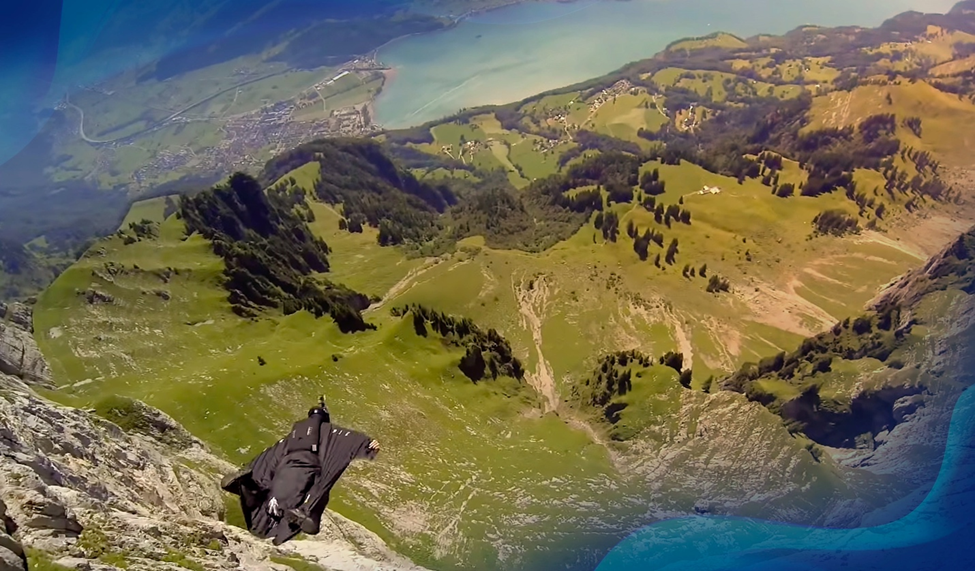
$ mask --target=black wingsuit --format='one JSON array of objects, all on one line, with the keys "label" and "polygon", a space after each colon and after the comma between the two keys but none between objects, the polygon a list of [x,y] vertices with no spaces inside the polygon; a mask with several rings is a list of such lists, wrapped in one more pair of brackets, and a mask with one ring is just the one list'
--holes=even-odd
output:
[{"label": "black wingsuit", "polygon": [[[266,449],[239,472],[225,477],[222,483],[222,489],[239,496],[246,524],[250,532],[261,538],[274,537],[273,544],[279,545],[291,539],[301,532],[313,535],[318,533],[323,513],[328,502],[331,489],[354,459],[375,459],[377,451],[367,448],[371,438],[364,434],[335,425],[315,415],[296,423],[288,436]],[[268,504],[273,497],[285,514],[279,519],[269,513]]]}]

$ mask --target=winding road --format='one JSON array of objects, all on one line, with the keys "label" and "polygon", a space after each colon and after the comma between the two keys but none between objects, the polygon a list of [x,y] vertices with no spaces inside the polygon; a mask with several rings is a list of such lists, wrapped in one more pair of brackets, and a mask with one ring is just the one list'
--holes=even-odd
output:
[{"label": "winding road", "polygon": [[79,134],[81,138],[87,142],[95,144],[109,143],[113,141],[109,140],[98,140],[87,137],[84,131],[84,111],[79,107],[73,104],[65,98],[65,104],[74,109],[80,114],[79,127]]}]

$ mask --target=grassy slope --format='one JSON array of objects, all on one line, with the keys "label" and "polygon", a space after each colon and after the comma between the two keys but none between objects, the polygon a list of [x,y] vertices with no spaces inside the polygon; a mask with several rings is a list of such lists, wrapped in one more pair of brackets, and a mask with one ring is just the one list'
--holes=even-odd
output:
[{"label": "grassy slope", "polygon": [[[894,113],[899,120],[913,116],[922,117],[922,137],[918,139],[906,129],[900,129],[899,135],[906,145],[931,152],[949,166],[970,166],[971,150],[975,144],[975,104],[938,90],[923,80],[912,84],[905,81],[898,85],[883,86],[867,85],[859,87],[850,92],[835,92],[816,98],[813,110],[814,121],[806,128],[841,127],[856,123],[860,118],[877,113]],[[892,103],[888,104],[886,98],[889,93]]]},{"label": "grassy slope", "polygon": [[[539,256],[484,248],[475,238],[441,260],[406,260],[397,250],[379,248],[371,231],[356,235],[338,231],[338,214],[331,207],[314,203],[316,229],[334,249],[333,279],[388,298],[368,315],[379,331],[342,336],[331,322],[302,314],[251,322],[234,317],[217,285],[223,262],[196,236],[182,242],[182,222],[171,216],[162,225],[160,239],[124,246],[120,237],[107,238],[42,295],[36,317],[38,339],[59,380],[81,401],[92,402],[116,393],[142,398],[177,417],[234,461],[243,461],[274,440],[317,394],[326,394],[341,421],[390,442],[379,464],[357,466],[338,489],[332,506],[361,521],[423,561],[432,556],[444,563],[488,557],[495,543],[517,552],[535,548],[544,554],[582,527],[577,518],[594,515],[624,522],[644,511],[623,507],[645,478],[638,469],[622,475],[589,436],[552,416],[539,417],[533,392],[512,392],[511,383],[471,385],[455,367],[461,353],[420,337],[387,314],[393,304],[421,303],[498,328],[525,361],[532,382],[542,383],[549,368],[559,394],[590,371],[599,353],[635,347],[654,356],[680,348],[692,356],[698,386],[711,373],[795,342],[797,335],[741,317],[749,312],[742,302],[705,293],[703,279],[691,288],[680,275],[680,265],[665,271],[638,260],[627,241],[606,244],[591,226]],[[677,388],[672,379],[640,386],[633,396],[661,394],[662,402],[636,424],[646,432],[633,444],[660,455],[675,443],[680,427],[663,412],[681,410],[692,418],[705,414],[712,400]],[[715,270],[730,274],[736,242],[694,238],[699,232],[734,235],[740,229],[709,221],[704,199],[730,202],[744,199],[732,193],[701,198],[702,204],[691,209],[702,219],[690,227],[667,231],[687,244],[686,256],[702,256]],[[680,463],[657,486],[668,486],[669,501],[688,510],[701,476]],[[829,482],[836,468],[815,464],[798,471],[788,454],[775,460],[783,463],[773,481]],[[796,448],[770,413],[753,411],[749,422],[765,427],[770,450]],[[661,167],[676,191],[699,186],[709,175],[692,166]],[[115,305],[87,305],[76,293],[93,286],[115,297]],[[115,277],[113,283],[92,274],[107,261],[141,270]],[[297,182],[310,187],[316,177],[313,166],[292,172]],[[179,269],[167,284],[152,272],[166,268]],[[755,203],[781,201],[754,187]],[[173,297],[167,302],[152,292],[164,288]],[[628,217],[647,213],[619,205]],[[722,492],[732,498],[744,493],[731,487]],[[733,180],[708,180],[709,184],[736,185]],[[541,326],[532,331],[531,320],[537,316]]]},{"label": "grassy slope", "polygon": [[[568,428],[554,418],[531,418],[532,392],[512,390],[511,381],[473,385],[454,367],[462,353],[445,349],[435,340],[418,338],[410,327],[377,310],[372,316],[380,331],[343,337],[332,323],[302,314],[252,323],[232,316],[215,281],[222,265],[199,237],[180,242],[181,222],[171,217],[163,226],[162,239],[123,246],[117,237],[101,242],[107,257],[89,257],[68,271],[44,294],[37,320],[40,340],[60,379],[82,380],[70,392],[93,402],[109,394],[135,395],[171,413],[235,461],[244,461],[279,436],[319,393],[326,394],[340,422],[366,431],[390,445],[378,463],[355,468],[333,498],[335,508],[366,523],[379,523],[423,553],[447,557],[463,547],[461,539],[505,533],[502,521],[517,517],[555,515],[545,501],[560,498],[557,509],[566,510],[565,499],[554,478],[574,489],[584,489],[614,474],[603,450],[592,446],[585,434]],[[129,267],[137,262],[143,271],[116,279],[114,284],[91,276],[106,258]],[[116,305],[79,305],[75,291],[94,285],[115,297]],[[150,271],[169,266],[181,272],[164,286]],[[142,291],[163,286],[173,295],[169,302]],[[443,533],[439,547],[428,533],[412,539],[410,532],[425,529]],[[530,504],[512,509],[518,497],[530,498]],[[457,527],[452,514],[469,511]],[[259,366],[258,355],[268,364]]]}]

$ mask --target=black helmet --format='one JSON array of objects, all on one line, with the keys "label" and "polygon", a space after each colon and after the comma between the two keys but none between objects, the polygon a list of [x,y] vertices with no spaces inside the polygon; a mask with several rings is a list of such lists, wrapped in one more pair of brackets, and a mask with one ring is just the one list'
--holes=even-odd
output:
[{"label": "black helmet", "polygon": [[320,397],[318,405],[310,409],[308,413],[309,418],[316,415],[322,417],[323,422],[330,422],[330,417],[328,409],[324,401],[324,397]]}]

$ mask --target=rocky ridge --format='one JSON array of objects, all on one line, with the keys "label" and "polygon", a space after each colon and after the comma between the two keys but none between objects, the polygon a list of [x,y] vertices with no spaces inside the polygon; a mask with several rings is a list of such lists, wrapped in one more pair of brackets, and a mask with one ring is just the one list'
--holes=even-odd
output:
[{"label": "rocky ridge", "polygon": [[[127,405],[101,412],[61,406],[39,395],[28,383],[37,383],[39,371],[46,371],[44,360],[10,360],[8,351],[0,383],[0,571],[24,571],[31,560],[55,563],[63,568],[93,571],[202,569],[207,570],[289,571],[288,562],[336,570],[421,570],[409,560],[391,551],[377,535],[331,511],[318,535],[276,547],[226,522],[226,497],[219,487],[220,477],[236,468],[213,454],[169,416],[138,401],[119,400]],[[19,340],[22,351],[38,351],[22,321],[8,320],[2,330],[8,338]]]}]

